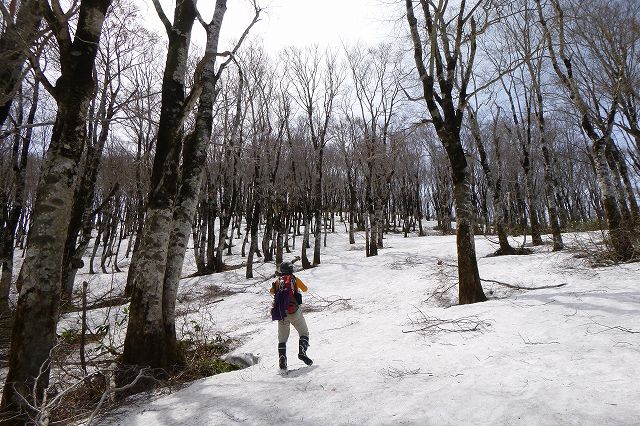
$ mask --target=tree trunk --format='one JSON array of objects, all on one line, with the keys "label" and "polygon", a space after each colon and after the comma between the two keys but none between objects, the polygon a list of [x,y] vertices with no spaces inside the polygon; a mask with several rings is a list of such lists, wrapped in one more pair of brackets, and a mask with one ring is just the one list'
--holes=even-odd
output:
[{"label": "tree trunk", "polygon": [[[138,236],[140,243],[132,258],[133,275],[129,319],[123,353],[122,364],[132,366],[149,366],[160,369],[167,369],[171,363],[163,314],[164,280],[167,263],[171,233],[173,226],[174,205],[178,181],[178,165],[181,146],[181,118],[185,95],[184,84],[192,26],[196,17],[195,4],[189,1],[176,3],[173,26],[166,26],[169,42],[162,87],[162,104],[157,137],[156,152],[152,171],[150,192],[148,197],[146,218],[142,235]],[[129,379],[127,374],[118,379],[124,381]]]},{"label": "tree trunk", "polygon": [[451,164],[457,227],[457,250],[459,285],[459,304],[468,304],[480,302],[487,300],[481,285],[476,256],[474,234],[474,216],[471,198],[470,180],[468,164],[459,135],[456,131],[460,126],[453,129],[445,127],[439,129],[438,134],[447,152]]},{"label": "tree trunk", "polygon": [[106,102],[108,83],[106,75],[102,87],[102,96],[97,118],[101,123],[100,133],[92,145],[88,146],[83,173],[75,190],[72,212],[69,224],[69,231],[65,247],[62,276],[62,282],[66,284],[62,296],[63,300],[70,301],[73,288],[73,282],[70,277],[74,268],[70,263],[79,264],[84,253],[77,251],[83,247],[75,247],[81,230],[91,225],[91,217],[87,210],[91,208],[94,200],[96,183],[103,152],[109,133],[110,123],[114,115],[115,95],[111,98],[108,107]]},{"label": "tree trunk", "polygon": [[[423,219],[422,206],[420,190],[420,182],[418,172],[416,172],[415,177],[416,181],[415,198],[415,219],[418,223],[419,235],[421,237],[426,235],[423,228],[422,219]],[[428,216],[428,210],[426,215]],[[427,221],[429,219],[427,216]]]},{"label": "tree trunk", "polygon": [[458,164],[456,168],[459,181],[454,182],[454,196],[456,204],[457,242],[458,273],[459,279],[459,304],[467,304],[485,301],[487,300],[481,285],[480,280],[476,257],[474,235],[474,225],[470,194],[469,179],[466,168],[466,164],[462,167]]},{"label": "tree trunk", "polygon": [[[258,250],[258,227],[260,219],[260,205],[258,201],[256,201],[251,218],[250,230],[251,236],[251,241],[249,251],[247,258],[246,279],[253,278],[253,259],[254,255]],[[258,198],[256,195],[256,200]]]},{"label": "tree trunk", "polygon": [[[561,209],[558,204],[558,200],[555,179],[551,177],[553,172],[551,162],[545,165],[545,190],[549,212],[550,223],[554,240],[554,251],[564,249],[564,244],[562,243],[561,228]],[[548,150],[543,147],[543,155],[546,151],[548,155]]]},{"label": "tree trunk", "polygon": [[[9,308],[9,297],[13,274],[14,250],[15,236],[19,221],[23,211],[27,162],[28,158],[29,148],[32,137],[32,128],[28,127],[23,138],[20,132],[16,132],[13,148],[12,156],[15,180],[15,193],[12,207],[8,214],[6,224],[0,237],[0,259],[2,270],[2,274],[0,277],[0,312],[3,312]],[[38,104],[39,92],[39,83],[36,81],[34,86],[30,109],[27,118],[27,125],[33,124]],[[18,123],[22,125],[22,105],[20,107]],[[20,147],[20,141],[22,141],[22,146]]]},{"label": "tree trunk", "polygon": [[[29,410],[27,403],[35,404],[33,398],[40,399],[49,382],[49,358],[56,341],[56,325],[58,321],[63,253],[68,231],[68,219],[71,214],[77,171],[84,147],[88,106],[94,90],[93,69],[102,26],[110,0],[83,0],[79,7],[79,16],[73,43],[68,40],[60,48],[62,76],[58,79],[55,90],[58,109],[50,143],[38,185],[28,238],[28,250],[18,279],[21,284],[11,342],[9,367],[2,398],[2,413],[11,415],[19,411],[20,415],[7,419],[7,423],[24,424]],[[50,25],[67,25],[56,20],[51,12]]]},{"label": "tree trunk", "polygon": [[315,219],[314,240],[314,247],[313,266],[318,266],[321,262],[321,233],[322,211],[322,188],[323,156],[324,152],[322,147],[317,151],[315,179],[313,193],[314,215]]},{"label": "tree trunk", "polygon": [[[273,260],[273,256],[272,251],[270,248],[271,241],[273,237],[273,222],[272,209],[268,208],[269,211],[266,212],[266,216],[265,227],[262,240],[262,250],[265,262],[269,262]],[[270,206],[272,201],[271,199],[267,199],[267,205]]]},{"label": "tree trunk", "polygon": [[[184,365],[184,357],[178,350],[175,326],[175,308],[179,282],[182,271],[186,249],[191,231],[193,218],[197,206],[202,177],[205,154],[204,146],[194,147],[199,136],[198,126],[196,123],[196,133],[190,136],[185,143],[183,165],[183,175],[175,210],[173,214],[173,228],[170,235],[167,258],[162,291],[162,315],[164,326],[167,366],[172,369]],[[208,137],[198,145],[206,145],[209,139]]]},{"label": "tree trunk", "polygon": [[307,253],[307,249],[309,245],[310,228],[308,208],[307,207],[303,217],[304,229],[302,245],[301,254],[301,258],[303,269],[308,269],[312,267],[312,266],[308,259]]},{"label": "tree trunk", "polygon": [[[551,154],[547,145],[547,139],[545,133],[545,124],[543,114],[543,110],[539,104],[537,113],[540,137],[540,143],[543,156],[544,168],[544,175],[545,193],[547,202],[549,218],[553,241],[553,251],[564,250],[564,245],[561,232],[558,210],[555,195],[555,182],[552,165]],[[540,94],[538,96],[538,103],[542,104],[542,98]]]},{"label": "tree trunk", "polygon": [[543,243],[540,227],[539,215],[535,205],[531,199],[528,206],[529,208],[529,214],[531,229],[532,242],[534,246],[542,245]]},{"label": "tree trunk", "polygon": [[380,193],[377,193],[374,199],[375,216],[376,232],[376,246],[377,244],[376,254],[378,248],[383,248],[384,221],[385,221],[384,215],[383,202],[382,198]]},{"label": "tree trunk", "polygon": [[[199,100],[194,133],[188,137],[183,150],[183,160],[181,170],[181,182],[174,214],[163,286],[162,315],[164,323],[167,363],[170,368],[184,365],[184,356],[178,351],[175,324],[175,308],[179,282],[189,237],[197,207],[205,170],[206,152],[211,137],[213,121],[213,105],[216,95],[216,78],[215,59],[217,55],[220,30],[226,9],[226,0],[218,0],[212,21],[206,28],[207,38],[202,75],[202,90]],[[220,237],[223,247],[231,212],[229,212],[224,222],[220,220]],[[222,258],[222,249],[217,255]]]},{"label": "tree trunk", "polygon": [[613,140],[609,138],[606,144],[605,153],[612,179],[618,204],[625,228],[632,230],[633,228],[633,221],[631,211],[627,203],[627,199],[623,185],[622,178],[617,162],[612,151]]},{"label": "tree trunk", "polygon": [[348,233],[349,231],[349,244],[355,244],[354,222],[354,218],[356,214],[356,201],[357,203],[355,186],[350,179],[349,186],[349,228]]},{"label": "tree trunk", "polygon": [[[219,216],[219,222],[220,226],[216,248],[215,261],[215,265],[214,272],[220,272],[224,271],[225,265],[223,259],[223,255],[229,227],[230,216],[226,215],[224,213]],[[233,228],[231,231],[231,236],[229,239],[229,247],[232,243],[233,232]]]},{"label": "tree trunk", "polygon": [[94,267],[94,263],[101,241],[105,227],[103,220],[104,214],[100,212],[96,220],[96,226],[97,232],[93,247],[92,254],[89,261],[89,274],[95,274]]},{"label": "tree trunk", "polygon": [[208,193],[207,210],[207,216],[206,251],[206,273],[213,273],[216,269],[216,259],[215,255],[216,251],[215,224],[217,213],[217,203],[214,199],[213,193]]},{"label": "tree trunk", "polygon": [[620,181],[620,187],[619,189],[621,205],[624,205],[627,209],[627,215],[628,229],[632,232],[640,223],[640,210],[634,193],[633,186],[630,179],[626,163],[620,151],[613,140],[610,140],[608,145],[607,154],[610,159],[609,161],[611,169],[617,172],[616,176]]},{"label": "tree trunk", "polygon": [[495,219],[495,226],[498,237],[500,247],[497,253],[501,255],[510,255],[515,254],[515,250],[509,243],[505,224],[506,220],[505,212],[505,208],[502,195],[502,175],[500,171],[501,165],[501,159],[500,136],[496,133],[495,124],[494,127],[493,142],[495,146],[496,158],[495,176],[488,163],[485,147],[475,113],[469,108],[469,117],[471,125],[471,131],[477,145],[481,166],[486,177],[487,183],[493,194],[493,203]]},{"label": "tree trunk", "polygon": [[[141,184],[142,169],[141,152],[141,139],[139,139],[138,143],[136,171],[136,203],[137,205],[135,241],[133,247],[133,253],[138,252],[144,227],[146,210],[146,203]],[[135,265],[132,255],[132,260],[129,266],[127,277],[127,281],[125,289],[125,295],[130,296],[133,289],[133,279],[135,276]]]},{"label": "tree trunk", "polygon": [[634,254],[634,247],[631,240],[629,231],[624,227],[622,217],[615,194],[615,187],[609,166],[606,157],[606,137],[603,137],[593,142],[592,149],[602,202],[606,215],[610,236],[611,245],[618,259],[622,261],[628,260],[632,258]]},{"label": "tree trunk", "polygon": [[195,260],[197,268],[197,274],[202,276],[205,272],[206,266],[205,260],[206,234],[206,221],[203,217],[203,210],[202,206],[200,209],[201,211],[198,226],[198,231],[194,233],[194,252]]}]

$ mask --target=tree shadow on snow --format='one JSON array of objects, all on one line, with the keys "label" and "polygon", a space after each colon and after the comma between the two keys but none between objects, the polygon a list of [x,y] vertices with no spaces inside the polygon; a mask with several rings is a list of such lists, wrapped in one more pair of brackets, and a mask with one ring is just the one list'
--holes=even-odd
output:
[{"label": "tree shadow on snow", "polygon": [[[535,301],[540,302],[541,305],[548,304],[560,305],[576,311],[598,311],[613,315],[634,315],[640,313],[640,292],[608,292],[604,291],[602,292],[587,292],[583,293],[577,292],[544,293],[531,293],[519,295],[513,300],[518,302]],[[596,300],[601,300],[606,303],[599,304]],[[583,299],[590,299],[588,302]]]},{"label": "tree shadow on snow", "polygon": [[[199,424],[257,424],[255,419],[259,419],[266,424],[279,424],[292,423],[300,420],[300,413],[288,411],[285,407],[277,404],[277,400],[267,401],[261,400],[253,401],[249,396],[229,395],[224,393],[246,387],[248,383],[218,384],[201,380],[192,383],[185,388],[168,395],[149,396],[132,404],[125,405],[105,413],[99,418],[101,422],[111,426],[132,424],[136,419],[139,423],[152,424],[159,426],[189,426]],[[145,413],[154,414],[146,418],[134,417]],[[269,389],[265,388],[263,394],[267,394]]]},{"label": "tree shadow on snow", "polygon": [[310,366],[306,366],[300,367],[296,369],[291,369],[287,370],[287,374],[284,376],[287,378],[296,378],[307,374],[312,371],[318,367],[318,365],[314,365]]}]

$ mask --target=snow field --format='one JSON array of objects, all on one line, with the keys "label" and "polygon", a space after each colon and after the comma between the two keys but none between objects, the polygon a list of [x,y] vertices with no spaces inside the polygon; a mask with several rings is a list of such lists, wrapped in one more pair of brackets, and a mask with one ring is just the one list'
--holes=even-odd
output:
[{"label": "snow field", "polygon": [[[305,315],[310,331],[309,355],[315,362],[310,368],[297,359],[297,333],[292,329],[288,345],[289,373],[285,377],[277,373],[277,326],[269,317],[272,264],[256,264],[256,280],[244,280],[244,269],[182,280],[180,293],[194,300],[177,307],[190,309],[179,321],[197,321],[207,334],[225,333],[242,341],[233,354],[251,353],[259,357],[259,363],[246,369],[202,379],[170,395],[149,397],[105,418],[102,424],[135,425],[236,425],[303,424],[314,425],[382,425],[399,424],[434,425],[485,424],[556,425],[637,424],[640,417],[640,367],[640,265],[632,264],[606,268],[590,268],[567,252],[551,254],[549,245],[539,248],[530,256],[485,257],[496,248],[480,236],[476,240],[481,277],[531,287],[567,283],[565,287],[528,291],[516,290],[490,283],[483,284],[490,301],[473,305],[445,307],[431,293],[445,282],[455,283],[455,236],[404,237],[390,234],[378,257],[364,258],[364,252],[348,246],[346,234],[331,234],[319,267],[295,273],[310,287],[303,300],[308,307],[339,299],[350,300]],[[441,320],[469,319],[484,325],[479,331],[423,334],[407,332],[416,328],[410,321],[420,318],[420,313]],[[244,292],[223,296],[221,303],[197,302],[197,293],[211,284]],[[240,264],[240,258],[235,256],[226,262]],[[183,276],[194,268],[189,260]],[[357,247],[363,246],[363,236],[359,236]]]}]

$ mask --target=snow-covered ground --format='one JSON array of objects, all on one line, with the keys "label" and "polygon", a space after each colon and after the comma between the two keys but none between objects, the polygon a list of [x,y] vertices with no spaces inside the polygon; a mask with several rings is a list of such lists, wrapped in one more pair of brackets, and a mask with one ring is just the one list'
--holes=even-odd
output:
[{"label": "snow-covered ground", "polygon": [[[182,320],[201,321],[208,333],[222,332],[243,341],[233,354],[251,353],[259,358],[257,364],[242,370],[202,379],[177,392],[136,403],[102,418],[101,424],[126,425],[235,425],[307,424],[314,425],[413,424],[428,425],[469,424],[585,425],[638,424],[640,417],[640,264],[593,269],[568,253],[550,253],[547,245],[528,256],[486,257],[496,248],[482,236],[476,239],[481,277],[531,287],[568,283],[564,287],[525,291],[488,283],[483,286],[490,300],[484,303],[446,307],[456,292],[441,296],[433,293],[455,284],[455,236],[410,237],[390,235],[378,257],[364,258],[361,239],[355,247],[349,247],[345,234],[330,235],[320,267],[296,273],[311,288],[304,301],[314,309],[305,314],[311,332],[309,354],[315,364],[309,368],[296,358],[297,335],[293,329],[289,342],[289,373],[285,376],[278,374],[276,324],[268,315],[271,299],[267,292],[274,265],[256,266],[262,280],[244,280],[244,269],[211,276],[182,280],[182,299],[194,303],[190,296],[211,285],[243,291],[216,303],[202,303]],[[433,326],[423,333],[409,331],[427,326]]]},{"label": "snow-covered ground", "polygon": [[[640,263],[592,269],[568,252],[551,253],[548,244],[529,256],[487,257],[496,247],[481,236],[476,241],[481,277],[532,288],[567,283],[564,287],[525,291],[486,282],[483,286],[489,302],[456,307],[455,236],[388,236],[378,257],[365,258],[362,235],[355,246],[348,246],[345,233],[329,235],[328,247],[323,250],[321,267],[296,273],[311,289],[304,297],[311,344],[308,353],[315,365],[308,367],[296,358],[297,334],[293,329],[289,342],[289,373],[278,374],[276,324],[269,319],[270,297],[268,293],[273,264],[255,264],[256,280],[244,280],[244,268],[205,277],[183,279],[181,283],[178,330],[182,324],[194,324],[212,339],[216,332],[239,339],[241,343],[233,355],[254,354],[259,362],[243,370],[202,379],[172,394],[143,398],[100,419],[100,425],[258,425],[285,424],[333,425],[394,424],[438,425],[457,424],[587,425],[640,424]],[[122,273],[96,278],[80,273],[78,280],[93,279],[89,288],[122,287],[127,276]],[[109,314],[111,323],[121,322],[127,313],[119,307],[94,310],[89,319],[92,329]],[[236,294],[202,298],[214,285]],[[77,327],[77,315],[69,315],[61,324],[60,329]],[[227,263],[240,263],[240,257],[232,257]],[[191,260],[183,274],[193,272]]]}]

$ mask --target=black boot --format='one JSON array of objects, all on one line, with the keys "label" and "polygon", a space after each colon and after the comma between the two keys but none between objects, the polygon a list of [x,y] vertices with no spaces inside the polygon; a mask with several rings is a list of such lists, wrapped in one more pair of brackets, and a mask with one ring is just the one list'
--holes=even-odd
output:
[{"label": "black boot", "polygon": [[311,365],[314,363],[313,362],[306,354],[307,349],[309,345],[309,337],[307,336],[301,336],[299,340],[299,351],[298,358],[303,361],[307,365]]},{"label": "black boot", "polygon": [[282,370],[286,370],[287,368],[286,346],[286,343],[279,343],[278,347],[279,361],[279,368]]}]

